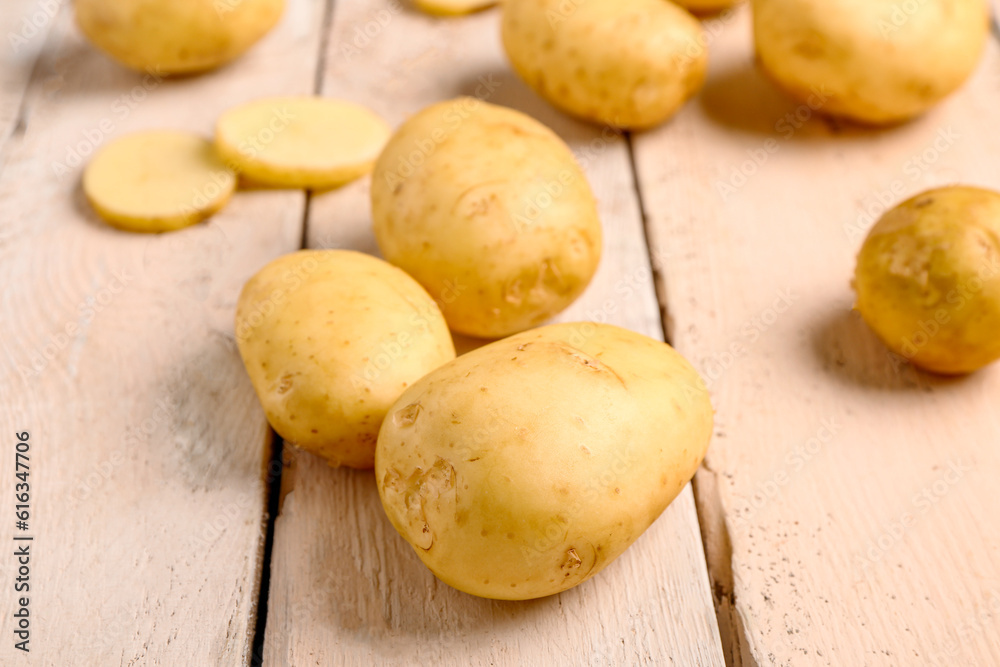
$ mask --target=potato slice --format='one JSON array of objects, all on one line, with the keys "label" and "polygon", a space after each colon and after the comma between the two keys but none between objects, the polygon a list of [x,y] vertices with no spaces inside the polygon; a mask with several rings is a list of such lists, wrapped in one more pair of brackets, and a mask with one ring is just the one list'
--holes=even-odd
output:
[{"label": "potato slice", "polygon": [[414,5],[423,12],[433,15],[442,16],[455,16],[467,14],[483,10],[497,4],[497,0],[414,0]]},{"label": "potato slice", "polygon": [[216,154],[210,141],[192,133],[181,131],[149,131],[126,136],[101,149],[87,167],[83,176],[83,189],[87,199],[100,216],[113,226],[135,232],[161,232],[179,229],[201,221],[218,211],[227,203],[235,188],[235,175]]},{"label": "potato slice", "polygon": [[225,160],[251,181],[264,185],[312,189],[325,189],[340,186],[370,172],[390,133],[390,128],[382,119],[362,106],[348,102],[314,97],[265,98],[230,110],[218,120],[216,128],[216,148]]}]

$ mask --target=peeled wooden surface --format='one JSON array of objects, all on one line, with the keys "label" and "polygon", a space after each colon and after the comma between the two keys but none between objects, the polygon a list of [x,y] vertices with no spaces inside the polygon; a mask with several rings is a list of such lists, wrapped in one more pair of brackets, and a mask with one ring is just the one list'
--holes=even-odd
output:
[{"label": "peeled wooden surface", "polygon": [[[276,525],[264,664],[411,665],[645,664],[722,665],[723,661],[691,492],[688,488],[629,550],[595,578],[563,594],[529,602],[496,602],[463,594],[436,580],[392,527],[381,508],[372,473],[332,469],[311,455],[291,450],[283,477],[283,503]],[[658,309],[626,144],[611,131],[580,124],[552,110],[511,74],[500,50],[498,16],[494,10],[453,21],[432,18],[377,2],[335,5],[322,94],[368,105],[395,126],[427,104],[465,94],[522,110],[556,130],[577,153],[599,200],[605,235],[605,254],[593,285],[559,320],[597,319],[613,322],[655,337],[661,337]],[[310,247],[348,247],[377,253],[369,217],[368,178],[312,199],[308,227]],[[378,24],[381,16],[386,24],[365,42],[357,32]],[[478,344],[463,338],[459,350]]]},{"label": "peeled wooden surface", "polygon": [[54,21],[26,94],[22,130],[2,146],[4,168],[0,178],[0,413],[3,452],[0,471],[8,515],[0,530],[5,545],[14,545],[14,432],[30,432],[30,520],[31,550],[29,655],[13,648],[11,616],[15,610],[13,546],[0,561],[0,579],[8,593],[0,598],[5,639],[0,644],[0,663],[41,665],[248,664],[258,596],[266,507],[264,469],[270,451],[267,424],[243,370],[233,341],[232,314],[240,285],[268,259],[299,246],[304,198],[299,192],[243,192],[212,221],[176,233],[149,236],[119,232],[101,222],[83,200],[78,180],[88,154],[115,136],[145,128],[182,128],[210,134],[216,116],[227,106],[258,95],[309,92],[319,35],[318,2],[295,0],[280,27],[239,63],[199,78],[164,80],[127,71],[90,47],[73,26],[69,2]]},{"label": "peeled wooden surface", "polygon": [[753,65],[748,10],[720,20],[706,90],[669,125],[635,138],[636,163],[653,252],[667,257],[661,283],[675,345],[707,376],[716,401],[718,433],[698,480],[698,496],[727,651],[736,665],[1000,665],[1000,501],[994,486],[1000,467],[1000,369],[995,365],[967,378],[944,379],[919,372],[889,353],[851,309],[854,257],[869,227],[886,208],[928,187],[957,182],[1000,189],[1000,138],[995,115],[1000,102],[1000,53],[993,42],[972,82],[925,117],[895,129],[864,130],[824,120],[807,105],[796,106],[775,89]]}]

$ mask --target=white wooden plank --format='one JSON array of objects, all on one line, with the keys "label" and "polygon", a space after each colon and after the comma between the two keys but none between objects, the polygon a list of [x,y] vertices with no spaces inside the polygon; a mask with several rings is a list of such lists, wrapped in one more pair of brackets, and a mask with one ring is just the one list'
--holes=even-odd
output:
[{"label": "white wooden plank", "polygon": [[[457,665],[629,664],[722,665],[721,651],[691,492],[688,488],[632,548],[592,581],[560,595],[524,603],[487,601],[460,593],[435,580],[384,517],[371,473],[331,469],[310,455],[292,451],[283,478],[284,500],[276,526],[265,650],[265,664],[407,665],[412,664]],[[525,111],[554,128],[577,151],[599,198],[605,229],[605,252],[600,271],[584,297],[559,319],[605,319],[656,337],[662,333],[626,145],[614,133],[579,124],[556,112],[526,89],[509,70],[500,50],[496,10],[457,20],[432,19],[376,0],[336,6],[323,93],[365,103],[395,124],[430,103],[465,93]],[[367,180],[315,198],[310,209],[309,240],[311,246],[343,246],[374,252]]]},{"label": "white wooden plank", "polygon": [[707,89],[670,124],[635,138],[637,165],[654,250],[667,256],[662,287],[669,305],[672,341],[712,379],[718,433],[696,485],[724,627],[734,630],[726,642],[736,665],[1000,665],[1000,501],[994,485],[1000,466],[1000,413],[1000,366],[965,378],[944,381],[898,364],[851,310],[854,257],[868,228],[884,207],[931,186],[961,182],[1000,189],[1000,137],[995,120],[1000,98],[1000,55],[994,42],[971,83],[927,116],[901,127],[879,131],[837,127],[781,95],[754,66],[748,10],[742,9],[714,42]]},{"label": "white wooden plank", "polygon": [[6,0],[0,10],[0,88],[0,173],[4,162],[4,148],[12,133],[16,131],[26,89],[36,62],[42,51],[49,30],[64,0]]},{"label": "white wooden plank", "polygon": [[30,603],[31,622],[30,665],[100,664],[235,665],[249,662],[263,550],[269,431],[233,344],[233,311],[241,284],[272,257],[299,247],[304,203],[302,192],[244,192],[210,222],[158,237],[118,232],[100,222],[81,198],[79,181],[83,158],[112,137],[144,128],[184,128],[210,134],[217,114],[229,106],[261,95],[311,92],[318,55],[321,0],[292,0],[280,26],[241,61],[205,76],[159,81],[125,70],[88,46],[73,26],[68,6],[57,20],[29,91],[25,132],[14,139],[0,185],[0,471],[6,517],[0,524],[0,580],[7,582],[0,604],[5,636],[0,645],[0,664],[21,664],[25,657],[13,647],[11,618],[17,601],[11,583],[18,564],[13,559],[15,432],[30,431],[31,453],[31,546]]}]

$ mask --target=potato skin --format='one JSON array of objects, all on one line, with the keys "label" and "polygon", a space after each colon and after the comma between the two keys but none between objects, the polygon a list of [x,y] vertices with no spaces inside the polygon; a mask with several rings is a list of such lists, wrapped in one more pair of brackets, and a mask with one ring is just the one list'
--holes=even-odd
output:
[{"label": "potato skin", "polygon": [[505,0],[502,4],[502,38],[504,47],[514,69],[526,83],[555,106],[571,114],[593,122],[623,128],[640,129],[657,125],[673,115],[702,85],[707,67],[707,48],[700,23],[686,10],[666,0]]},{"label": "potato skin", "polygon": [[75,0],[76,23],[93,44],[121,63],[133,69],[159,74],[191,73],[212,69],[237,58],[273,28],[283,13],[285,0]]},{"label": "potato skin", "polygon": [[989,12],[986,0],[921,0],[909,14],[898,0],[753,0],[755,42],[760,64],[777,84],[802,103],[817,94],[823,101],[820,111],[828,115],[845,117],[867,124],[892,124],[920,115],[959,87],[970,75],[978,63],[989,33]]},{"label": "potato skin", "polygon": [[949,187],[928,191],[906,201],[885,214],[871,230],[859,254],[854,281],[858,311],[889,348],[924,369],[943,374],[969,373],[1000,358],[1000,193],[972,187]]},{"label": "potato skin", "polygon": [[378,430],[388,408],[410,384],[455,356],[452,340],[438,308],[422,288],[403,272],[376,258],[361,253],[342,250],[309,250],[292,253],[272,261],[246,283],[238,300],[235,324],[236,340],[250,379],[273,428],[286,440],[327,459],[332,466],[372,468]]},{"label": "potato skin", "polygon": [[437,577],[461,591],[494,599],[528,599],[554,594],[584,582],[617,557],[644,532],[688,482],[703,458],[712,432],[713,414],[705,385],[693,368],[668,345],[612,325],[569,323],[543,327],[498,341],[462,356],[412,385],[390,409],[378,439],[375,475],[383,505],[394,526]]},{"label": "potato skin", "polygon": [[371,192],[375,236],[384,257],[418,280],[438,302],[451,329],[480,338],[496,338],[536,326],[565,308],[583,292],[596,270],[600,258],[602,234],[595,201],[588,182],[567,146],[551,130],[524,114],[469,98],[461,98],[430,106],[406,121],[389,141],[374,167]]},{"label": "potato skin", "polygon": [[733,7],[744,0],[673,0],[676,4],[696,14],[709,14],[717,12]]}]

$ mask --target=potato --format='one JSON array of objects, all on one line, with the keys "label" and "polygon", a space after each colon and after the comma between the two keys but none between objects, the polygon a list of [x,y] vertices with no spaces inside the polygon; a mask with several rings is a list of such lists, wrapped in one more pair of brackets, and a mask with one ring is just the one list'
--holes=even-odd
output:
[{"label": "potato", "polygon": [[414,0],[414,5],[423,12],[433,15],[446,16],[453,16],[462,15],[479,11],[495,5],[498,0]]},{"label": "potato", "polygon": [[849,118],[867,124],[894,124],[921,114],[959,87],[975,69],[989,32],[989,14],[986,0],[923,0],[904,3],[894,0],[753,0],[755,42],[760,64],[776,83],[797,100],[819,104],[821,113]]},{"label": "potato", "polygon": [[372,468],[377,434],[388,407],[417,379],[455,357],[453,344],[440,311],[423,289],[403,272],[374,257],[346,250],[309,250],[286,255],[269,263],[244,286],[237,305],[235,331],[240,354],[270,424],[285,440],[327,459],[332,466]]},{"label": "potato", "polygon": [[366,108],[349,102],[313,97],[283,97],[258,100],[229,110],[219,118],[216,127],[216,147],[220,155],[239,172],[255,183],[274,186],[313,189],[327,189],[342,185],[369,172],[392,131],[384,121]]},{"label": "potato", "polygon": [[81,30],[95,46],[128,67],[160,74],[189,73],[212,69],[237,58],[268,32],[278,21],[284,9],[284,0],[74,0],[76,21]]},{"label": "potato", "polygon": [[530,599],[557,593],[589,579],[616,558],[644,532],[684,487],[703,459],[712,432],[713,413],[705,385],[694,369],[668,345],[610,324],[572,323],[543,327],[489,344],[437,369],[406,390],[390,410],[377,441],[375,475],[383,506],[390,520],[428,568],[444,582],[469,594],[498,599]]},{"label": "potato", "polygon": [[699,22],[685,10],[665,0],[588,0],[584,2],[568,2],[564,0],[505,0],[502,6],[502,38],[504,47],[514,69],[525,82],[556,107],[587,120],[620,128],[645,128],[659,124],[674,114],[702,85],[707,65],[707,43]]},{"label": "potato", "polygon": [[174,230],[199,222],[221,209],[229,200],[235,188],[235,175],[217,156],[210,142],[195,134],[179,131],[149,131],[128,135],[116,140],[100,150],[85,169],[82,181],[83,191],[88,201],[102,218],[115,227],[136,232],[161,232]]},{"label": "potato", "polygon": [[927,191],[908,200],[886,213],[872,228],[858,256],[854,284],[857,294],[857,310],[890,349],[922,368],[942,374],[969,373],[1000,358],[1000,193],[977,188],[956,186]]},{"label": "potato", "polygon": [[381,154],[373,174],[371,192],[375,235],[384,257],[416,278],[438,302],[451,329],[469,335],[491,339],[533,327],[562,310],[581,294],[597,269],[601,251],[601,231],[595,200],[586,179],[566,145],[551,130],[521,113],[465,97],[428,107],[402,125]]},{"label": "potato", "polygon": [[706,14],[718,12],[733,7],[744,0],[673,0],[676,4],[692,12],[699,14]]}]

